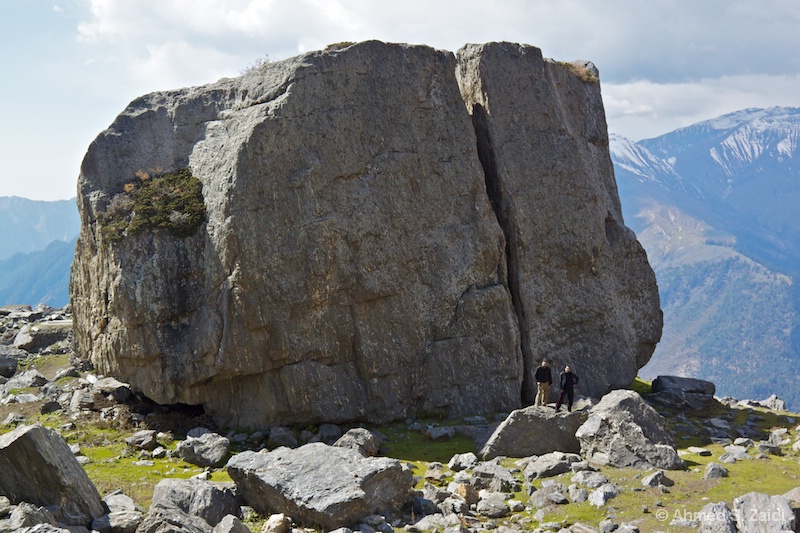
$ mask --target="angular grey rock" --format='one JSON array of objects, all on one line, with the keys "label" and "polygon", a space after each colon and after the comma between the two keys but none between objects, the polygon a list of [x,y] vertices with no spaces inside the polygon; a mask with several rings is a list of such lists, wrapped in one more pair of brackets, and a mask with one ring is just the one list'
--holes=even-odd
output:
[{"label": "angular grey rock", "polygon": [[20,502],[13,510],[10,515],[8,522],[9,531],[16,531],[41,524],[56,525],[56,520],[50,512],[44,507],[39,507],[27,502]]},{"label": "angular grey rock", "polygon": [[92,523],[91,528],[99,533],[136,533],[138,526],[144,521],[144,513],[134,510],[123,510],[113,512],[95,519]]},{"label": "angular grey rock", "polygon": [[267,446],[270,448],[275,448],[283,446],[292,448],[296,448],[298,445],[298,441],[289,427],[277,426],[270,428],[269,435],[267,441]]},{"label": "angular grey rock", "polygon": [[722,478],[727,477],[729,473],[727,468],[715,462],[707,463],[704,473],[703,479],[718,479]]},{"label": "angular grey rock", "polygon": [[212,533],[251,533],[251,530],[241,522],[239,518],[233,515],[227,515],[215,526]]},{"label": "angular grey rock", "polygon": [[[532,363],[546,354],[559,365],[569,363],[587,377],[582,393],[593,396],[629,383],[651,355],[662,331],[656,279],[634,234],[624,226],[612,170],[599,84],[574,75],[574,67],[544,60],[538,48],[504,43],[466,47],[455,55],[426,47],[367,42],[270,63],[232,80],[137,98],[90,146],[79,174],[81,229],[71,281],[77,354],[91,358],[100,372],[117,377],[159,403],[200,404],[222,426],[263,427],[281,424],[401,419],[418,412],[454,416],[519,408],[522,382],[529,396]],[[101,228],[109,213],[124,207],[124,186],[156,168],[174,171],[188,168],[201,184],[207,217],[194,234],[181,237],[162,230],[147,230],[113,241]]]},{"label": "angular grey rock", "polygon": [[201,518],[188,514],[176,506],[172,506],[162,503],[156,503],[151,506],[146,515],[138,527],[135,533],[212,533],[213,529]]},{"label": "angular grey rock", "polygon": [[230,443],[228,439],[217,434],[209,432],[197,437],[190,437],[185,440],[178,443],[176,450],[178,456],[189,463],[201,466],[219,466],[224,462],[228,454]]},{"label": "angular grey rock", "polygon": [[238,515],[240,512],[234,485],[227,483],[215,483],[194,479],[164,479],[157,484],[154,490],[152,500],[167,506],[175,506],[187,513],[201,518],[212,527],[216,526],[226,515]]},{"label": "angular grey rock", "polygon": [[368,457],[377,455],[383,442],[383,438],[379,434],[370,431],[364,428],[354,428],[349,430],[338,440],[332,446],[352,449],[358,451],[363,457]]},{"label": "angular grey rock", "polygon": [[482,495],[476,506],[476,512],[481,515],[491,518],[501,518],[510,514],[510,509],[507,503],[510,495],[499,492],[495,492],[489,491]]},{"label": "angular grey rock", "polygon": [[343,436],[342,430],[339,425],[328,423],[324,423],[319,426],[319,435],[321,440],[325,443],[331,445]]},{"label": "angular grey rock", "polygon": [[39,352],[47,348],[56,343],[64,341],[71,338],[73,330],[73,320],[56,320],[39,322],[34,325],[28,325],[22,328],[15,338],[14,343],[14,347],[31,352]]},{"label": "angular grey rock", "polygon": [[756,448],[759,453],[774,455],[782,455],[782,451],[780,446],[773,444],[768,441],[762,441],[756,444]]},{"label": "angular grey rock", "polygon": [[571,479],[574,483],[591,488],[597,488],[609,482],[609,479],[604,475],[599,472],[582,471],[574,475]]},{"label": "angular grey rock", "polygon": [[541,489],[533,493],[529,500],[529,506],[536,508],[540,508],[558,504],[558,502],[567,503],[564,494],[568,492],[568,488],[561,483],[547,483],[542,485]]},{"label": "angular grey rock", "polygon": [[92,390],[97,394],[104,396],[111,396],[117,403],[125,403],[132,399],[134,395],[127,383],[123,383],[112,377],[105,377],[92,384]]},{"label": "angular grey rock", "polygon": [[266,453],[244,452],[235,456],[228,462],[227,469],[245,501],[263,515],[281,511],[301,523],[314,523],[330,529],[351,524],[363,517],[383,511],[396,510],[413,499],[413,476],[410,470],[404,469],[399,461],[386,458],[365,458],[356,450],[317,443],[310,443],[296,449],[282,448]]},{"label": "angular grey rock", "polygon": [[485,461],[499,456],[522,457],[545,454],[556,451],[575,453],[580,452],[580,444],[575,436],[575,432],[587,419],[586,411],[562,412],[557,413],[549,407],[531,406],[513,411],[495,430],[485,445],[480,449],[479,456]]},{"label": "angular grey rock", "polygon": [[136,504],[133,499],[119,491],[116,491],[103,497],[103,499],[110,512],[135,511],[142,511]]},{"label": "angular grey rock", "polygon": [[758,404],[768,409],[776,411],[785,411],[787,410],[785,402],[778,397],[774,393],[767,398],[758,402]]},{"label": "angular grey rock", "polygon": [[616,485],[610,483],[606,483],[590,492],[588,498],[590,505],[597,507],[602,507],[611,499],[619,495],[621,491]]},{"label": "angular grey rock", "polygon": [[794,532],[795,517],[788,500],[783,496],[770,496],[766,494],[752,492],[736,498],[733,503],[733,511],[736,518],[737,528],[740,533],[751,533]]},{"label": "angular grey rock", "polygon": [[85,526],[90,525],[93,519],[103,515],[105,511],[98,492],[64,441],[57,433],[40,425],[20,426],[11,432],[0,436],[0,490],[0,494],[8,495],[15,504],[26,502],[41,506],[58,506],[55,517],[59,522],[68,525]]},{"label": "angular grey rock", "polygon": [[7,378],[11,377],[15,374],[18,364],[18,358],[8,355],[0,354],[0,376]]},{"label": "angular grey rock", "polygon": [[288,533],[291,527],[290,519],[284,513],[278,513],[270,516],[262,529],[262,533]]},{"label": "angular grey rock", "polygon": [[567,454],[560,452],[552,452],[541,456],[534,460],[528,463],[524,470],[525,477],[530,481],[534,479],[550,477],[555,476],[570,471],[570,464],[580,461],[580,456],[573,454]]},{"label": "angular grey rock", "polygon": [[456,472],[461,471],[475,467],[478,462],[477,456],[472,452],[469,452],[461,454],[455,454],[448,463],[447,467]]},{"label": "angular grey rock", "polygon": [[37,369],[31,369],[17,374],[7,382],[7,389],[16,388],[40,387],[47,384],[48,382],[47,378],[41,374]]},{"label": "angular grey rock", "polygon": [[569,499],[574,503],[580,503],[586,501],[588,498],[588,492],[585,488],[581,488],[576,485],[571,485],[569,488]]},{"label": "angular grey rock", "polygon": [[589,418],[575,433],[581,444],[581,453],[589,460],[599,464],[620,467],[651,468],[660,468],[670,470],[685,469],[686,465],[678,456],[674,446],[673,436],[664,419],[635,392],[627,390],[616,390],[604,396],[598,404],[590,410]]},{"label": "angular grey rock", "polygon": [[691,446],[686,449],[690,453],[696,454],[700,456],[710,456],[712,455],[711,451],[705,448],[695,446]]},{"label": "angular grey rock", "polygon": [[510,493],[519,490],[518,484],[513,475],[509,470],[493,462],[485,462],[477,465],[472,472],[473,480],[472,484],[477,490],[484,489],[490,491],[504,493]]},{"label": "angular grey rock", "polygon": [[156,437],[156,430],[142,430],[135,433],[131,436],[125,439],[126,443],[133,448],[151,451],[155,449],[158,445]]},{"label": "angular grey rock", "polygon": [[674,481],[667,476],[663,470],[660,470],[644,477],[641,482],[643,486],[652,487],[657,487],[661,485],[669,487],[674,485]]},{"label": "angular grey rock", "polygon": [[662,375],[655,378],[652,383],[652,392],[655,393],[666,391],[701,394],[713,396],[717,390],[713,382],[698,379],[685,377]]},{"label": "angular grey rock", "polygon": [[455,436],[456,432],[455,428],[451,426],[434,426],[428,428],[425,432],[425,436],[430,440],[450,440]]},{"label": "angular grey rock", "polygon": [[11,503],[8,497],[0,494],[0,518],[3,518],[9,514],[11,510]]},{"label": "angular grey rock", "polygon": [[735,516],[726,502],[718,502],[716,503],[709,503],[702,508],[699,514],[699,531],[702,533],[737,533]]}]

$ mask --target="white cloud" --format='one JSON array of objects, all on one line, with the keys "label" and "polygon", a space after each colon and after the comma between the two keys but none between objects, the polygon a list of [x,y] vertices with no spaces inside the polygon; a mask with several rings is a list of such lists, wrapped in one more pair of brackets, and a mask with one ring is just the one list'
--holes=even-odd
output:
[{"label": "white cloud", "polygon": [[800,106],[800,74],[774,76],[761,74],[729,76],[692,82],[665,84],[644,80],[620,84],[602,84],[604,104],[610,131],[635,140],[652,137],[730,112],[751,107]]}]

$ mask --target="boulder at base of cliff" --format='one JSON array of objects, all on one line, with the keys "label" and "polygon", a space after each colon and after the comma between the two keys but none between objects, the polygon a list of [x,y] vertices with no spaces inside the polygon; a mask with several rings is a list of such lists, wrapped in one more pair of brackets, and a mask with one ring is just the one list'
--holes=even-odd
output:
[{"label": "boulder at base of cliff", "polygon": [[496,429],[479,453],[482,460],[488,460],[498,456],[525,457],[544,454],[556,451],[576,453],[580,452],[580,444],[575,436],[575,432],[587,419],[586,411],[564,412],[556,412],[550,407],[531,406],[526,408],[513,411]]},{"label": "boulder at base of cliff", "polygon": [[618,467],[655,468],[673,470],[686,468],[684,461],[679,458],[674,447],[673,436],[664,419],[635,392],[628,390],[616,390],[604,396],[599,403],[590,410],[588,420],[575,432],[581,446],[581,454],[594,463]]},{"label": "boulder at base of cliff", "polygon": [[40,506],[55,506],[54,516],[58,522],[68,525],[89,526],[95,518],[102,516],[105,512],[99,493],[63,439],[55,432],[40,425],[20,427],[0,437],[0,494],[8,495],[14,503],[26,502]]},{"label": "boulder at base of cliff", "polygon": [[235,456],[228,462],[227,469],[245,501],[262,515],[282,512],[302,524],[315,524],[331,529],[350,526],[366,516],[398,509],[413,499],[413,474],[396,460],[387,458],[365,458],[356,450],[330,446],[320,443],[311,443],[296,449],[280,448],[268,453],[244,452]]}]

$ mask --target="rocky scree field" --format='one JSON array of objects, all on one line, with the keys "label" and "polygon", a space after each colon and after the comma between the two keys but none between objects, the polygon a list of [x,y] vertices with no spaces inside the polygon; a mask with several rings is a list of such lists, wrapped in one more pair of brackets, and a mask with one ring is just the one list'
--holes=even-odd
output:
[{"label": "rocky scree field", "polygon": [[[729,510],[757,509],[766,517],[798,505],[797,489],[800,485],[800,416],[785,412],[776,397],[762,403],[710,396],[709,390],[655,391],[649,383],[636,380],[631,391],[611,393],[602,401],[580,398],[572,414],[554,414],[552,407],[523,409],[511,413],[486,413],[456,420],[430,419],[366,428],[332,425],[262,428],[258,432],[217,426],[199,410],[186,406],[163,407],[150,403],[113,378],[98,376],[85,361],[76,360],[71,350],[69,309],[1,308],[0,383],[0,464],[8,438],[38,423],[60,435],[111,511],[85,526],[102,531],[153,531],[158,524],[181,523],[184,531],[246,531],[331,530],[340,525],[365,532],[398,530],[415,531],[691,531],[709,526],[704,506],[723,501]],[[247,470],[245,463],[272,460],[279,454],[284,465],[299,461],[301,469],[312,461],[303,450],[325,457],[336,448],[350,466],[379,460],[370,456],[396,459],[373,476],[394,470],[394,477],[380,486],[401,487],[387,509],[324,525],[304,519],[309,510],[296,502],[318,498],[313,486],[328,483],[324,467],[312,467],[308,485],[283,490],[285,505],[295,505],[295,515],[253,493],[252,482],[265,477],[263,468]],[[636,405],[629,412],[640,411],[668,430],[685,469],[665,470],[641,464],[646,454],[625,441],[639,468],[603,465],[602,456],[622,457],[612,443],[586,461],[587,445],[582,440],[579,453],[563,450],[517,457],[489,453],[505,442],[523,451],[530,441],[543,441],[558,421],[578,418],[584,435],[601,403],[614,396]],[[36,514],[37,506],[11,501],[12,495],[0,495],[0,531],[9,531],[14,520],[29,527],[48,519]],[[614,439],[651,427],[626,415],[618,423],[627,425]],[[333,516],[357,497],[323,511]],[[565,434],[564,448],[574,445],[574,435]],[[370,498],[383,496],[367,486]],[[121,499],[130,509],[118,510]],[[291,480],[301,475],[289,470]],[[275,462],[266,471],[277,472]]]}]

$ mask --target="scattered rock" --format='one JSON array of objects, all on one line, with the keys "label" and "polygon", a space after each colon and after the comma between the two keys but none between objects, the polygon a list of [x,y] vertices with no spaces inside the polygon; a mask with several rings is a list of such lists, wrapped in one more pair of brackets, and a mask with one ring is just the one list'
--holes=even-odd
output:
[{"label": "scattered rock", "polygon": [[619,495],[621,491],[616,485],[610,483],[606,483],[590,492],[588,498],[590,505],[597,507],[602,507],[611,499]]},{"label": "scattered rock", "polygon": [[727,477],[729,473],[727,468],[719,464],[714,462],[709,462],[706,466],[704,474],[703,479],[718,479],[722,478]]},{"label": "scattered rock", "polygon": [[674,485],[674,481],[668,477],[663,470],[660,470],[646,476],[642,480],[642,485],[649,487],[653,487],[664,486],[668,487]]},{"label": "scattered rock", "polygon": [[710,456],[712,455],[711,451],[705,448],[695,446],[691,446],[687,448],[687,452],[701,456]]},{"label": "scattered rock", "polygon": [[522,457],[545,454],[556,451],[579,453],[580,445],[574,434],[582,423],[586,421],[587,415],[585,411],[563,412],[557,413],[549,407],[532,406],[512,411],[506,419],[500,424],[480,451],[479,455],[485,461],[499,456]]},{"label": "scattered rock", "polygon": [[681,409],[686,408],[694,410],[699,410],[704,408],[714,400],[715,385],[711,382],[698,379],[673,376],[658,376],[652,383],[652,394],[648,395],[649,400]]},{"label": "scattered rock", "polygon": [[758,402],[759,405],[771,410],[776,411],[785,411],[787,410],[785,402],[779,398],[774,393],[767,398]]},{"label": "scattered rock", "polygon": [[[227,515],[215,526],[212,533],[251,533],[251,530],[241,522],[239,518],[233,515]],[[262,533],[274,533],[266,530],[266,523],[263,529],[262,527]],[[287,533],[285,529],[283,533]]]},{"label": "scattered rock", "polygon": [[383,442],[383,438],[375,432],[362,428],[353,428],[346,432],[340,439],[335,442],[333,446],[347,448],[357,450],[363,457],[369,457],[377,455]]},{"label": "scattered rock", "polygon": [[135,533],[212,533],[212,527],[207,524],[202,518],[191,515],[176,506],[163,503],[154,503],[138,527]]},{"label": "scattered rock", "polygon": [[118,403],[125,403],[131,400],[134,396],[128,384],[120,382],[112,377],[107,377],[96,380],[96,382],[92,384],[92,390],[94,393],[105,397],[110,396]]},{"label": "scattered rock", "polygon": [[581,453],[591,461],[599,464],[621,467],[677,469],[685,469],[686,465],[679,457],[673,446],[673,437],[664,420],[653,408],[646,404],[636,392],[628,390],[616,390],[604,396],[598,404],[590,410],[589,418],[575,433],[581,444]]},{"label": "scattered rock", "polygon": [[452,457],[448,463],[448,468],[455,472],[461,471],[472,468],[478,463],[478,459],[476,455],[471,452],[461,454],[457,454]]},{"label": "scattered rock", "polygon": [[506,493],[515,492],[520,489],[518,484],[509,470],[493,462],[484,462],[476,466],[472,471],[473,479],[473,486],[477,489],[484,489],[490,491]]},{"label": "scattered rock", "polygon": [[571,478],[573,482],[590,488],[596,488],[609,482],[608,478],[604,475],[598,472],[583,471],[578,473]]},{"label": "scattered rock", "polygon": [[200,466],[218,466],[223,463],[228,454],[230,443],[228,439],[217,434],[209,432],[203,434],[198,437],[190,437],[185,440],[178,443],[176,449],[177,455],[187,462],[193,464]]},{"label": "scattered rock", "polygon": [[57,433],[40,425],[19,427],[11,432],[0,436],[0,494],[13,495],[12,503],[28,502],[48,506],[57,506],[56,519],[63,524],[81,526],[91,525],[92,521],[106,512],[96,489],[66,443]]},{"label": "scattered rock", "polygon": [[450,440],[455,436],[456,432],[455,428],[451,426],[435,426],[427,428],[425,435],[429,440]]},{"label": "scattered rock", "polygon": [[413,499],[411,471],[402,467],[400,462],[395,459],[364,457],[356,450],[317,443],[310,443],[295,449],[282,448],[266,453],[244,452],[232,457],[226,468],[247,503],[263,514],[280,511],[303,523],[316,524],[332,529],[348,525],[365,516],[381,511],[396,509]]},{"label": "scattered rock", "polygon": [[768,441],[762,441],[756,444],[756,448],[759,453],[766,454],[775,455],[779,456],[782,455],[782,451],[779,445],[772,444]]},{"label": "scattered rock", "polygon": [[529,481],[538,478],[543,478],[555,476],[570,471],[570,464],[580,461],[580,456],[573,454],[568,454],[560,452],[552,452],[541,456],[534,460],[528,463],[524,470],[524,475]]},{"label": "scattered rock", "polygon": [[131,436],[125,439],[126,443],[133,448],[152,451],[159,445],[156,439],[156,430],[142,430],[135,433]]},{"label": "scattered rock", "polygon": [[753,533],[765,531],[770,532],[792,532],[794,527],[794,514],[790,506],[788,499],[783,496],[770,496],[766,494],[752,492],[736,498],[733,503],[733,511],[736,518],[738,530],[742,533]]},{"label": "scattered rock", "polygon": [[328,423],[324,423],[319,426],[319,434],[321,441],[325,443],[330,445],[334,444],[337,440],[341,438],[343,434],[341,429],[339,425]]},{"label": "scattered rock", "polygon": [[510,513],[510,508],[506,502],[510,499],[510,495],[504,493],[487,491],[481,497],[477,504],[476,511],[479,514],[491,518],[502,518],[506,516]]},{"label": "scattered rock", "polygon": [[709,503],[702,508],[699,514],[699,525],[701,533],[736,533],[736,518],[726,502],[718,502],[716,503]]},{"label": "scattered rock", "polygon": [[7,525],[10,531],[17,531],[27,527],[36,526],[42,524],[46,524],[54,526],[57,524],[56,518],[44,507],[40,507],[27,502],[20,502],[11,512]]},{"label": "scattered rock", "polygon": [[568,491],[567,487],[561,483],[555,482],[545,482],[540,489],[533,493],[529,500],[529,506],[536,508],[540,508],[552,505],[566,504],[568,501],[565,495]]},{"label": "scattered rock", "polygon": [[299,444],[296,438],[290,428],[281,426],[271,427],[267,441],[267,446],[272,449],[277,448],[282,446],[292,448],[296,448]]},{"label": "scattered rock", "polygon": [[138,526],[144,521],[144,513],[134,510],[123,510],[121,511],[115,511],[97,518],[92,523],[92,530],[102,533],[136,533]]},{"label": "scattered rock", "polygon": [[164,479],[157,484],[154,490],[152,500],[167,506],[176,506],[188,514],[202,518],[209,526],[214,527],[227,515],[238,515],[240,511],[235,492],[235,487],[231,484],[208,482],[195,479]]}]

